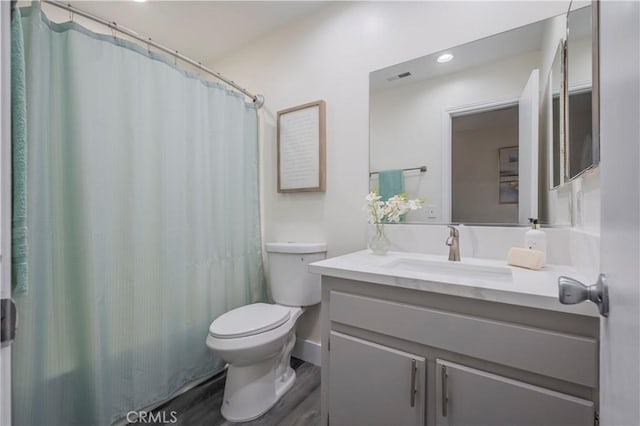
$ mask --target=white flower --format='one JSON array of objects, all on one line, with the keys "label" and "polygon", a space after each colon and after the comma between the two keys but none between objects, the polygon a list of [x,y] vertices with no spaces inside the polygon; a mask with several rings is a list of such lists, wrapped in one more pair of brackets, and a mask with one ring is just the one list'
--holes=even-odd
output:
[{"label": "white flower", "polygon": [[381,196],[377,195],[375,192],[370,192],[366,197],[366,201],[369,203],[373,203],[371,202],[377,201],[381,199]]},{"label": "white flower", "polygon": [[381,197],[375,191],[368,194],[365,198],[367,202],[364,207],[368,214],[368,222],[371,224],[398,223],[400,220],[401,216],[412,210],[419,209],[424,201],[420,199],[408,200],[405,194],[398,194],[390,198],[386,201],[380,201]]}]

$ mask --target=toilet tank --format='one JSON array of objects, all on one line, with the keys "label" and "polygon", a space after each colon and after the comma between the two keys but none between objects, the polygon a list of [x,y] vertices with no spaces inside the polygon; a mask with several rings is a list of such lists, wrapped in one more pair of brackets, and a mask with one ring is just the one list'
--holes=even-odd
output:
[{"label": "toilet tank", "polygon": [[307,306],[321,303],[321,279],[320,275],[310,273],[308,269],[309,264],[326,258],[326,243],[292,243],[266,243],[269,271],[269,279],[271,295],[275,303],[290,306]]}]

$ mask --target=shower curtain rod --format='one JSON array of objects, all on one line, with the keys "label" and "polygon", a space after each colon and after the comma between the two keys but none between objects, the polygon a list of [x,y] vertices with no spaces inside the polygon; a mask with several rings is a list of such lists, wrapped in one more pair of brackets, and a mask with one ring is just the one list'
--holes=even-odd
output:
[{"label": "shower curtain rod", "polygon": [[77,8],[68,4],[61,3],[56,0],[43,0],[44,3],[57,7],[99,23],[139,41],[149,46],[153,47],[195,67],[203,71],[220,80],[252,99],[257,108],[261,108],[264,104],[264,97],[259,94],[255,95],[243,88],[233,81],[210,69],[198,62],[180,53],[176,50],[171,49],[154,41],[149,37],[143,37],[134,31],[116,23],[102,18]]}]

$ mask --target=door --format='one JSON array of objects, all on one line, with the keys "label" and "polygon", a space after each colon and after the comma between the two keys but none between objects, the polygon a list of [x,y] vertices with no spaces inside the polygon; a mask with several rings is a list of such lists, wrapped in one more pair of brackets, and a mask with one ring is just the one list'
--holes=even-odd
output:
[{"label": "door", "polygon": [[607,277],[610,301],[610,312],[608,318],[601,318],[600,378],[600,426],[640,425],[639,403],[640,399],[640,275],[638,260],[640,256],[640,198],[639,194],[640,182],[640,128],[638,124],[640,115],[640,2],[600,2],[600,124],[601,160],[601,270]]},{"label": "door", "polygon": [[333,331],[330,334],[329,369],[329,408],[329,424],[333,426],[347,425],[351,426],[362,425],[424,425],[425,390],[425,358]]},{"label": "door", "polygon": [[539,70],[534,69],[531,73],[519,100],[519,142],[519,159],[518,170],[519,178],[518,207],[518,223],[527,224],[530,217],[538,218],[538,130],[539,108]]},{"label": "door", "polygon": [[[0,202],[0,298],[11,300],[11,272],[10,267],[11,263],[10,242],[10,157],[11,153],[10,146],[10,74],[10,2],[0,0]],[[7,342],[1,342],[0,347],[0,426],[10,425],[11,421],[11,350]],[[3,302],[2,307],[5,315],[6,308]]]},{"label": "door", "polygon": [[437,426],[536,426],[540,425],[551,426],[581,426],[593,424],[594,403],[589,401],[512,379],[442,360],[436,360],[436,394]]}]

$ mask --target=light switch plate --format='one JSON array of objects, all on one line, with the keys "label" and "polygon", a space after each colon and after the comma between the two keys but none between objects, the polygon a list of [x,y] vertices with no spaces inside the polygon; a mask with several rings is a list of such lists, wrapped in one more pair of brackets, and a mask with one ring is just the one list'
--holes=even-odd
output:
[{"label": "light switch plate", "polygon": [[436,205],[427,205],[427,217],[430,218],[437,218],[437,209]]}]

